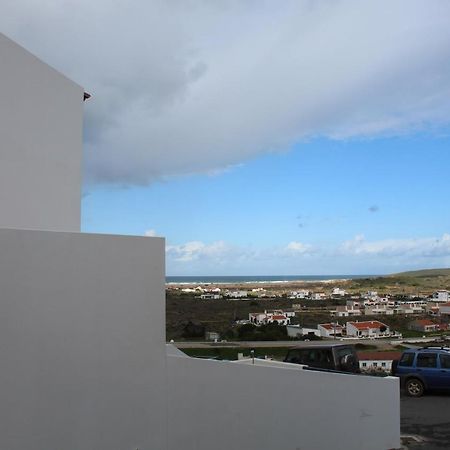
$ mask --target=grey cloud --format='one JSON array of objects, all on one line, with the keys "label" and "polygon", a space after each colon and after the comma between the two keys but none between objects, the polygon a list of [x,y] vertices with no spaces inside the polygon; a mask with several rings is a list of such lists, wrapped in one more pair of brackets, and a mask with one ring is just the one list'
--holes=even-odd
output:
[{"label": "grey cloud", "polygon": [[154,1],[133,0],[124,3],[101,0],[60,1],[4,0],[0,24],[5,33],[84,86],[94,96],[86,105],[86,172],[90,182],[129,184],[144,183],[168,176],[219,170],[267,151],[287,150],[295,143],[319,135],[339,139],[398,134],[426,127],[448,124],[450,116],[450,2],[435,0],[425,2],[416,0],[365,2],[355,0],[327,1],[250,2]]},{"label": "grey cloud", "polygon": [[378,205],[373,205],[368,208],[369,212],[373,213],[378,212],[380,208],[379,207]]}]

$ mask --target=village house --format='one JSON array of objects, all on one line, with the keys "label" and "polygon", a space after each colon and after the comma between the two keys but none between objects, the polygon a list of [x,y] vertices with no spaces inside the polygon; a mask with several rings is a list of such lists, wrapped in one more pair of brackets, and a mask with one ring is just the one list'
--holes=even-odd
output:
[{"label": "village house", "polygon": [[243,290],[239,290],[237,291],[227,291],[225,294],[225,296],[232,299],[247,298],[248,294],[248,291]]},{"label": "village house", "polygon": [[360,322],[347,322],[346,327],[347,336],[360,337],[374,337],[389,336],[390,331],[388,326],[378,321],[364,321]]},{"label": "village house", "polygon": [[347,300],[346,303],[347,306],[360,309],[361,308],[363,307],[363,303],[361,300],[357,300],[353,299],[351,300]]},{"label": "village house", "polygon": [[440,314],[440,309],[441,307],[445,307],[446,304],[444,304],[436,302],[427,302],[425,309],[426,313],[431,316],[439,316]]},{"label": "village house", "polygon": [[449,291],[445,290],[439,290],[435,292],[432,297],[434,301],[441,302],[448,302],[449,300]]},{"label": "village house", "polygon": [[268,296],[268,293],[266,289],[262,288],[253,288],[248,294],[249,296],[254,297],[263,298]]},{"label": "village house", "polygon": [[377,300],[378,298],[378,292],[376,291],[367,291],[366,293],[361,296],[366,299]]},{"label": "village house", "polygon": [[450,302],[446,302],[448,303],[439,304],[439,313],[441,316],[445,316],[450,317]]},{"label": "village house", "polygon": [[294,299],[304,299],[309,298],[310,292],[307,290],[301,290],[299,291],[292,291],[290,294],[289,298]]},{"label": "village house", "polygon": [[[261,325],[271,323],[277,323],[280,325],[290,325],[290,319],[292,312],[289,312],[290,316],[289,316],[281,310],[275,310],[273,311],[264,311],[264,313],[249,313],[249,318],[250,322],[256,325]],[[293,314],[295,315],[295,311]]]},{"label": "village house", "polygon": [[320,332],[318,329],[310,328],[303,327],[299,325],[287,325],[286,328],[288,336],[288,337],[297,338],[305,336],[310,336],[314,339],[314,336],[320,337]]},{"label": "village house", "polygon": [[360,368],[361,372],[368,372],[377,371],[390,373],[392,366],[392,362],[395,360],[400,360],[401,352],[392,352],[358,352],[358,356]]},{"label": "village house", "polygon": [[343,335],[344,327],[341,325],[337,323],[325,323],[323,324],[319,324],[318,327],[319,332],[321,337],[330,337],[341,336]]},{"label": "village house", "polygon": [[391,315],[395,314],[393,309],[388,307],[388,305],[384,304],[376,304],[374,305],[369,305],[365,306],[364,310],[364,314],[367,315]]},{"label": "village house", "polygon": [[335,288],[331,290],[331,296],[340,297],[345,296],[347,293],[347,291],[338,287]]},{"label": "village house", "polygon": [[205,333],[205,340],[209,341],[213,341],[216,342],[220,340],[220,333],[212,331],[208,331],[206,332]]},{"label": "village house", "polygon": [[214,300],[222,298],[221,297],[221,295],[217,293],[209,292],[208,292],[200,295],[200,298],[203,299],[210,299]]},{"label": "village house", "polygon": [[435,323],[429,319],[418,319],[409,323],[408,328],[409,329],[414,331],[425,332],[439,331],[441,328],[439,324]]},{"label": "village house", "polygon": [[335,310],[331,311],[331,315],[337,317],[338,317],[360,316],[362,314],[360,309],[356,307],[345,305],[338,305]]}]

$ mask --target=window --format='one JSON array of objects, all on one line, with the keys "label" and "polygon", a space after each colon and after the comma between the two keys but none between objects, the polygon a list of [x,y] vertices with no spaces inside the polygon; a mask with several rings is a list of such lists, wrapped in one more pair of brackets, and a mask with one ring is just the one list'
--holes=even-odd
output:
[{"label": "window", "polygon": [[410,367],[413,365],[414,357],[414,353],[404,353],[401,358],[400,362],[399,363],[400,366],[405,366]]},{"label": "window", "polygon": [[377,361],[376,363],[375,361],[373,364],[374,367],[377,367],[378,365]]},{"label": "window", "polygon": [[422,353],[417,355],[417,367],[421,367],[434,368],[437,366],[437,354],[435,353]]},{"label": "window", "polygon": [[448,369],[450,369],[450,355],[446,355],[442,354],[440,356],[440,360],[441,368]]},{"label": "window", "polygon": [[386,367],[386,363],[384,362],[382,362],[381,365],[382,367]]},{"label": "window", "polygon": [[363,362],[362,365],[364,367],[368,366],[367,365],[367,363]]}]

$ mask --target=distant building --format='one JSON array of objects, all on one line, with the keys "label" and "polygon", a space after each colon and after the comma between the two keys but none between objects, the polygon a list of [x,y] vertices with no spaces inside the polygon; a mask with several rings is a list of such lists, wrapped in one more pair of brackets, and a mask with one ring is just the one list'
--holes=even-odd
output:
[{"label": "distant building", "polygon": [[390,372],[392,367],[392,362],[395,360],[399,360],[402,352],[358,352],[358,356],[360,368],[361,372],[372,371],[379,371]]},{"label": "distant building", "polygon": [[307,290],[301,290],[299,291],[294,291],[290,293],[290,298],[293,299],[305,299],[309,297],[310,292]]},{"label": "distant building", "polygon": [[342,336],[344,330],[343,326],[337,323],[326,323],[322,324],[319,324],[318,327],[319,332],[321,337],[329,337]]},{"label": "distant building", "polygon": [[209,331],[205,333],[205,339],[209,341],[216,341],[220,340],[220,334],[217,332]]},{"label": "distant building", "polygon": [[439,290],[435,292],[432,297],[434,301],[441,302],[448,302],[449,300],[449,291],[445,290]]},{"label": "distant building", "polygon": [[439,307],[439,311],[440,315],[449,316],[450,316],[450,302],[448,303],[440,304]]},{"label": "distant building", "polygon": [[338,305],[334,311],[331,311],[331,314],[337,317],[338,317],[360,316],[362,314],[360,309],[356,307],[345,305]]},{"label": "distant building", "polygon": [[417,319],[408,324],[408,328],[411,330],[422,332],[426,332],[439,331],[440,329],[440,325],[436,323],[435,323],[429,319]]},{"label": "distant building", "polygon": [[248,292],[243,290],[240,290],[236,291],[228,291],[225,295],[229,298],[247,298],[248,294]]},{"label": "distant building", "polygon": [[363,321],[361,322],[347,322],[346,327],[347,336],[360,337],[373,337],[388,336],[390,333],[389,327],[383,323],[376,321]]},{"label": "distant building", "polygon": [[318,329],[301,327],[300,325],[287,325],[286,327],[287,333],[289,337],[296,338],[311,335],[320,337],[320,332]]},{"label": "distant building", "polygon": [[208,293],[204,293],[200,295],[200,298],[203,299],[210,299],[214,300],[222,298],[221,297],[221,295],[217,293],[210,292]]},{"label": "distant building", "polygon": [[264,311],[264,313],[249,313],[249,318],[250,322],[256,325],[260,325],[272,323],[277,323],[280,325],[290,325],[290,318],[281,310],[275,310],[273,311]]},{"label": "distant building", "polygon": [[331,292],[331,296],[339,296],[341,297],[346,295],[347,293],[347,291],[338,287],[335,287]]},{"label": "distant building", "polygon": [[376,305],[369,306],[369,305],[365,306],[364,310],[364,314],[367,315],[392,315],[394,314],[394,310],[385,305],[376,304]]}]

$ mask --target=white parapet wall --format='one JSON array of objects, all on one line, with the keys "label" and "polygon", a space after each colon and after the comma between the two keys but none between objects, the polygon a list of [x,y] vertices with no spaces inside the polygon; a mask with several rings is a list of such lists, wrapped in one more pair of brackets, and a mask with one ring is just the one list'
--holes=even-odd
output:
[{"label": "white parapet wall", "polygon": [[24,228],[72,231],[80,231],[80,195],[82,150],[83,88],[61,74],[0,33],[0,228]]},{"label": "white parapet wall", "polygon": [[0,229],[0,450],[161,450],[166,448],[167,373],[166,366],[164,307],[164,240],[159,238],[131,237]]},{"label": "white parapet wall", "polygon": [[169,404],[169,449],[200,450],[227,450],[231,449],[262,450],[322,450],[326,449],[347,450],[380,450],[400,447],[399,391],[398,380],[390,377],[382,378],[301,370],[297,368],[273,366],[269,364],[254,365],[196,359],[168,354]]}]

